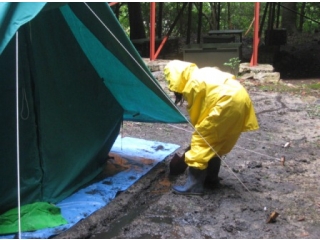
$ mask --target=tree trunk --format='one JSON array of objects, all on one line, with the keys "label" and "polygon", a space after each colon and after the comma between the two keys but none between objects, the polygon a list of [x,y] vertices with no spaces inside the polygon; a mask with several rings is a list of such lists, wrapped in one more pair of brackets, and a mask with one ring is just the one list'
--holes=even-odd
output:
[{"label": "tree trunk", "polygon": [[163,8],[163,4],[164,4],[163,2],[159,2],[158,14],[157,19],[156,29],[157,33],[157,36],[160,40],[162,37],[162,28],[163,30],[162,24]]},{"label": "tree trunk", "polygon": [[137,39],[146,38],[145,28],[144,27],[142,15],[140,2],[128,2],[129,21],[130,25],[130,39]]},{"label": "tree trunk", "polygon": [[212,30],[216,30],[218,29],[217,18],[217,3],[210,2],[212,3],[210,3],[211,13],[211,20],[210,25]]},{"label": "tree trunk", "polygon": [[302,2],[300,13],[300,16],[298,30],[300,32],[302,32],[303,28],[304,18],[305,12],[306,2]]},{"label": "tree trunk", "polygon": [[292,34],[297,32],[296,21],[297,21],[296,6],[296,2],[283,2],[282,5],[282,27],[286,29],[288,34]]},{"label": "tree trunk", "polygon": [[227,20],[229,29],[232,29],[231,16],[231,11],[230,2],[227,2]]}]

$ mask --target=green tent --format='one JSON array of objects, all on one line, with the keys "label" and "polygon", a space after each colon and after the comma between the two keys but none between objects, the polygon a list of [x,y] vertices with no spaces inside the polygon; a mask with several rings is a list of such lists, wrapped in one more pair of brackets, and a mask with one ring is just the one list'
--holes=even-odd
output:
[{"label": "green tent", "polygon": [[[118,135],[122,120],[148,122],[181,123],[186,121],[160,87],[125,34],[107,3],[61,3],[17,2],[7,3],[1,2],[0,7],[0,109],[0,153],[0,213],[17,206],[17,141],[16,116],[18,114],[20,139],[20,193],[22,205],[38,201],[45,201],[54,203],[63,199],[95,178],[102,170],[109,152]],[[16,115],[16,85],[18,80],[19,110]]]}]

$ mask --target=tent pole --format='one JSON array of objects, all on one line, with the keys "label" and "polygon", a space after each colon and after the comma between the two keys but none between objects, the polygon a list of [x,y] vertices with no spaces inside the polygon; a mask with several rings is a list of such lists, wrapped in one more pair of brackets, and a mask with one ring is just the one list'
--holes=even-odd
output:
[{"label": "tent pole", "polygon": [[156,4],[155,2],[151,2],[150,5],[150,59],[151,61],[155,60],[155,12]]},{"label": "tent pole", "polygon": [[255,5],[255,9],[254,14],[255,18],[254,27],[254,31],[253,48],[253,52],[250,64],[250,66],[257,66],[258,62],[258,54],[259,36],[259,16],[260,6],[260,2],[256,2]]},{"label": "tent pole", "polygon": [[21,220],[20,215],[21,217],[20,206],[21,206],[20,202],[20,155],[19,136],[19,54],[18,49],[19,51],[18,44],[19,40],[18,31],[16,33],[16,132],[17,160],[17,198],[18,204],[18,236],[20,240],[21,238]]}]

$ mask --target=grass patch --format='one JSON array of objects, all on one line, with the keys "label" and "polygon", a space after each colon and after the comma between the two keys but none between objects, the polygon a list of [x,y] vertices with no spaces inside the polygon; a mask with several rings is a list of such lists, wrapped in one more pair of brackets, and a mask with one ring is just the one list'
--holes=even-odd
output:
[{"label": "grass patch", "polygon": [[308,85],[306,85],[306,87],[314,90],[320,90],[320,82],[318,83],[312,83]]},{"label": "grass patch", "polygon": [[258,88],[263,91],[273,92],[286,93],[295,94],[303,96],[309,95],[311,96],[320,97],[320,83],[314,83],[310,82],[312,83],[299,83],[295,84],[279,83],[267,83],[261,84]]}]

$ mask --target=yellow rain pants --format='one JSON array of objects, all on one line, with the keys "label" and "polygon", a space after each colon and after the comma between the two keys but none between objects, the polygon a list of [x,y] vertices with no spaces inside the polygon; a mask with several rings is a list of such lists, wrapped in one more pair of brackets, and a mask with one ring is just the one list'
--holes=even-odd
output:
[{"label": "yellow rain pants", "polygon": [[235,78],[235,76],[229,73],[223,72],[216,68],[211,67],[197,68],[195,64],[176,60],[168,63],[164,70],[165,76],[171,91],[182,93],[184,98],[188,104],[187,108],[190,117],[190,121],[195,128],[191,138],[191,149],[185,155],[185,161],[188,166],[198,168],[202,170],[207,168],[208,161],[216,155],[222,156],[230,152],[236,143],[242,132],[256,130],[259,128],[253,105],[249,96],[245,89]]}]

